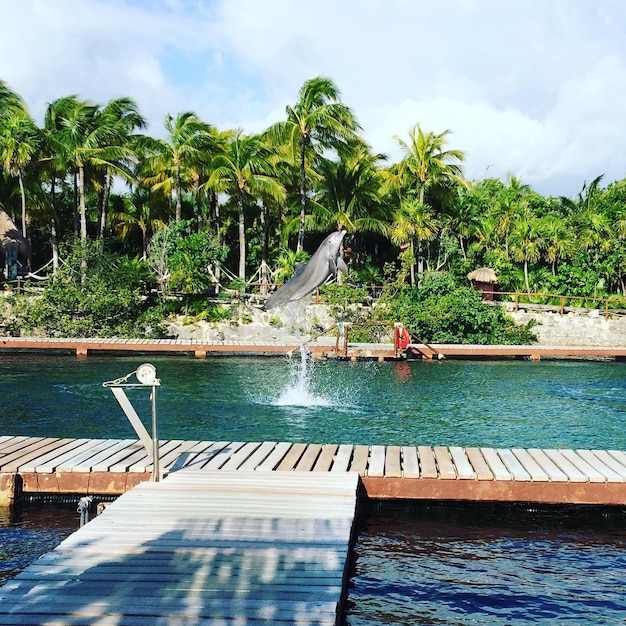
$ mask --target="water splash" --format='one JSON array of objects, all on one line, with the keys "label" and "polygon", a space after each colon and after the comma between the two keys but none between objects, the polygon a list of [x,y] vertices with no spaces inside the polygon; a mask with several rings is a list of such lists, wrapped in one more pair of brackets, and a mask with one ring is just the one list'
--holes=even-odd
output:
[{"label": "water splash", "polygon": [[335,403],[333,399],[317,392],[312,387],[313,358],[303,345],[300,350],[300,360],[295,362],[292,366],[290,379],[287,385],[283,388],[278,397],[271,402],[272,405],[279,406],[293,406],[308,407],[331,406]]}]

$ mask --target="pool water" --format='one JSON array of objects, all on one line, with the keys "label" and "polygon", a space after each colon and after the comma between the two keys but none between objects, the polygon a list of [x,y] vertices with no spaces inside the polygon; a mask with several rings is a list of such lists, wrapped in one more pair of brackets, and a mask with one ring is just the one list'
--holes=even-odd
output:
[{"label": "pool water", "polygon": [[[626,449],[626,364],[606,361],[455,361],[402,363],[340,362],[301,363],[300,359],[220,358],[203,360],[154,357],[57,357],[19,354],[0,358],[0,434],[67,437],[134,437],[134,433],[109,390],[102,383],[130,373],[146,360],[155,364],[162,386],[158,391],[159,435],[163,438],[212,440],[403,445]],[[351,626],[382,624],[616,624],[626,623],[626,556],[623,512],[618,509],[607,523],[608,508],[591,512],[582,524],[570,524],[571,509],[544,515],[539,511],[500,509],[486,513],[485,507],[472,507],[472,514],[441,502],[441,509],[415,506],[407,510],[370,512],[360,524],[345,620]],[[0,555],[6,567],[0,571],[0,578],[11,576],[32,558],[56,545],[72,525],[57,529],[44,523],[36,528],[19,522],[0,527]],[[145,389],[128,392],[141,417],[150,416],[150,406]]]}]

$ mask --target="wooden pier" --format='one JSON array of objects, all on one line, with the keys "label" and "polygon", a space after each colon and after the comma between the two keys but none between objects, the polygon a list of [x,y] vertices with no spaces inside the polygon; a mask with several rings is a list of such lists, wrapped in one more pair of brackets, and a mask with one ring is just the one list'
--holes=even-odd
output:
[{"label": "wooden pier", "polygon": [[7,501],[22,494],[123,494],[102,513],[0,588],[0,624],[147,626],[155,624],[293,624],[322,625],[340,623],[358,498],[443,500],[571,504],[626,505],[626,452],[615,450],[542,450],[538,449],[316,444],[277,442],[224,442],[168,440],[160,442],[160,465],[164,479],[151,482],[152,464],[144,447],[135,440],[60,439],[0,436],[0,480]]},{"label": "wooden pier", "polygon": [[[227,471],[304,475],[309,474],[328,474],[338,478],[347,472],[359,475],[364,495],[373,499],[407,499],[626,505],[626,452],[615,450],[558,450],[441,446],[406,446],[315,444],[280,442],[227,442],[165,440],[160,442],[160,467],[164,476],[189,469],[212,474]],[[66,439],[2,436],[0,440],[0,487],[5,505],[21,494],[120,494],[151,478],[152,464],[144,447],[136,440],[104,439]]]},{"label": "wooden pier", "polygon": [[[329,358],[387,360],[397,360],[409,357],[430,360],[444,358],[473,358],[478,359],[515,357],[536,360],[544,358],[589,358],[626,359],[626,346],[584,346],[498,345],[426,344],[411,344],[406,354],[397,350],[392,343],[358,343],[338,344],[329,338],[321,338],[306,344],[306,349],[318,358]],[[211,356],[244,355],[282,356],[299,351],[302,347],[296,344],[236,341],[208,342],[197,340],[165,339],[71,339],[0,337],[0,352],[19,352],[68,353],[83,357],[93,354],[115,354],[138,353],[172,355],[190,355],[203,359]]]},{"label": "wooden pier", "polygon": [[357,474],[345,473],[340,475],[248,472],[205,472],[186,469],[172,473],[163,481],[143,483],[121,497],[98,516],[0,588],[0,624],[90,624],[125,626],[192,624],[286,624],[331,625],[339,623],[346,586],[347,568],[356,508]]}]

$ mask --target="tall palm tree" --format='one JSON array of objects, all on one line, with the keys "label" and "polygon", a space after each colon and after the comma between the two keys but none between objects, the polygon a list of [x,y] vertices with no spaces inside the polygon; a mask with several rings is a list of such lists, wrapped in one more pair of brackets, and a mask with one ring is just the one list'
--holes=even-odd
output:
[{"label": "tall palm tree", "polygon": [[138,156],[136,148],[140,147],[141,137],[134,135],[135,131],[146,127],[146,121],[140,114],[136,103],[128,97],[119,97],[111,100],[101,109],[97,113],[98,123],[111,129],[107,139],[109,156],[113,163],[105,165],[103,173],[104,181],[102,188],[102,200],[99,213],[98,236],[102,239],[107,221],[108,200],[115,171],[130,183],[134,179],[131,167],[136,163]]},{"label": "tall palm tree", "polygon": [[0,127],[0,162],[5,173],[10,177],[17,179],[19,187],[21,203],[21,218],[22,236],[27,239],[27,226],[26,195],[24,185],[24,178],[29,167],[34,161],[39,148],[41,137],[38,129],[25,108],[14,107],[4,115]]},{"label": "tall palm tree", "polygon": [[245,209],[250,197],[266,195],[278,200],[285,200],[285,189],[279,181],[271,164],[271,150],[261,136],[245,136],[241,130],[236,130],[225,152],[217,154],[212,161],[213,172],[206,184],[207,188],[220,192],[227,192],[236,202],[238,210],[239,256],[238,276],[244,283],[246,278],[246,263]]},{"label": "tall palm tree", "polygon": [[420,279],[424,272],[423,247],[423,242],[431,240],[439,230],[439,224],[431,208],[414,197],[403,200],[396,214],[391,229],[391,240],[398,245],[409,244],[411,252],[411,261],[410,274],[411,286],[415,286],[415,239],[418,243],[418,252],[417,256],[418,268],[418,275]]},{"label": "tall palm tree", "polygon": [[397,172],[398,181],[404,189],[416,189],[419,202],[426,203],[426,192],[428,188],[437,185],[448,184],[451,180],[463,185],[467,184],[463,177],[461,165],[465,157],[465,153],[460,150],[444,150],[448,142],[447,137],[452,131],[448,130],[438,134],[432,132],[424,133],[420,125],[416,125],[410,129],[408,142],[396,136],[403,154]]},{"label": "tall palm tree", "polygon": [[374,232],[389,236],[389,223],[385,216],[382,196],[383,174],[378,164],[386,157],[379,154],[373,155],[365,145],[361,143],[352,153],[345,155],[336,162],[328,159],[320,160],[319,170],[322,178],[319,184],[319,190],[314,199],[315,223],[320,230],[345,229],[350,232]]},{"label": "tall palm tree", "polygon": [[182,218],[182,202],[183,192],[193,188],[193,172],[205,153],[210,152],[209,147],[213,140],[214,130],[210,125],[204,122],[194,112],[181,112],[175,118],[168,114],[165,119],[165,126],[167,133],[167,138],[153,140],[149,148],[151,155],[147,158],[146,167],[149,173],[144,180],[151,185],[152,191],[159,191],[174,198],[175,204],[175,220],[179,222]]},{"label": "tall palm tree", "polygon": [[510,254],[514,260],[523,263],[524,276],[527,293],[530,294],[529,273],[529,264],[537,262],[541,257],[544,246],[544,239],[540,219],[528,211],[525,215],[516,220],[510,236]]},{"label": "tall palm tree", "polygon": [[276,123],[268,131],[277,143],[284,143],[289,147],[294,163],[298,162],[300,181],[300,219],[298,232],[297,251],[301,251],[303,247],[307,208],[307,163],[314,156],[328,149],[340,150],[356,137],[356,132],[360,128],[351,110],[341,102],[339,90],[329,78],[317,77],[305,82],[300,89],[297,103],[293,106],[286,106],[287,120]]}]

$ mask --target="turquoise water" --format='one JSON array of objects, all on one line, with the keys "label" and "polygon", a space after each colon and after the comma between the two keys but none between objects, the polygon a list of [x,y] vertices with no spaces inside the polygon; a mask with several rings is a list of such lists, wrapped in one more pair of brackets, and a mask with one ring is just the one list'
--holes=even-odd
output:
[{"label": "turquoise water", "polygon": [[[162,438],[253,441],[265,440],[319,443],[490,446],[626,449],[626,364],[611,362],[448,361],[427,363],[319,362],[308,366],[307,376],[300,380],[300,359],[224,358],[201,360],[181,358],[152,358],[163,386],[158,393],[159,433]],[[1,434],[71,437],[130,437],[134,434],[109,390],[101,384],[133,371],[145,358],[59,358],[47,356],[3,356],[0,361]],[[130,392],[140,415],[149,415],[148,395],[143,389]]]},{"label": "turquoise water", "polygon": [[[255,441],[264,440],[326,443],[626,449],[626,364],[610,362],[449,361],[426,363],[320,362],[303,369],[299,359],[222,358],[205,360],[181,358],[76,358],[26,355],[0,356],[0,434],[70,437],[134,437],[133,432],[111,394],[101,383],[131,373],[142,361],[154,362],[163,385],[157,394],[161,438]],[[485,506],[473,507],[471,514],[444,505],[440,508],[417,507],[401,512],[375,512],[367,515],[359,529],[345,619],[348,626],[372,626],[380,624],[570,624],[574,625],[619,624],[626,623],[626,537],[624,512],[593,511],[581,524],[571,525],[563,511],[544,516],[532,509],[486,511]],[[0,580],[55,544],[72,525],[54,529],[45,523],[24,526],[24,521],[0,527],[0,556],[7,567],[0,570]],[[142,417],[150,413],[146,390],[132,392],[133,403]]]}]

